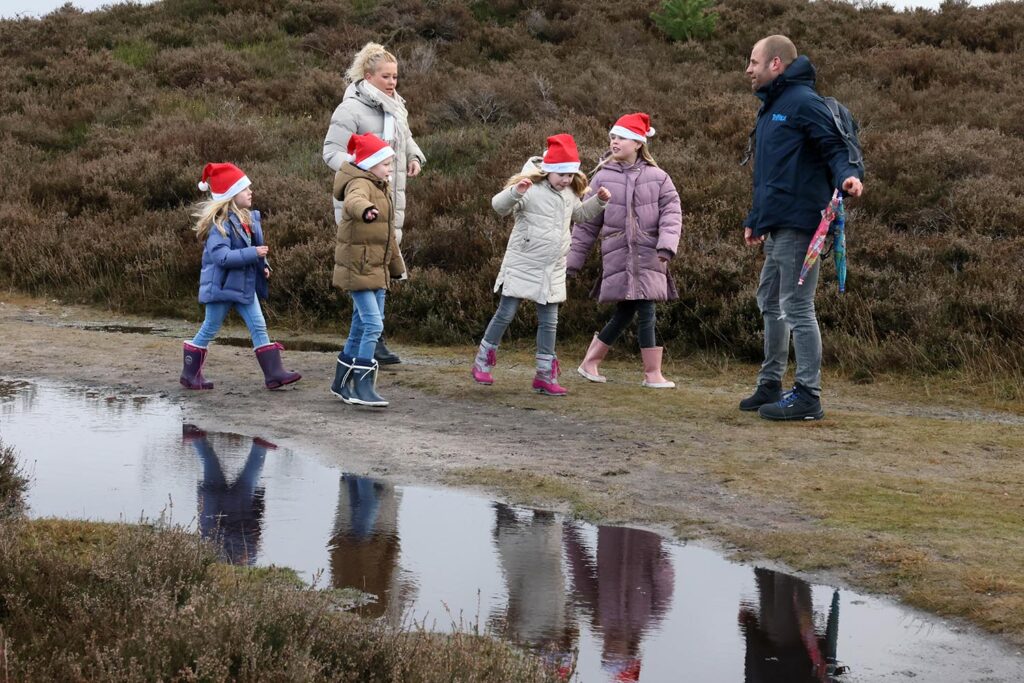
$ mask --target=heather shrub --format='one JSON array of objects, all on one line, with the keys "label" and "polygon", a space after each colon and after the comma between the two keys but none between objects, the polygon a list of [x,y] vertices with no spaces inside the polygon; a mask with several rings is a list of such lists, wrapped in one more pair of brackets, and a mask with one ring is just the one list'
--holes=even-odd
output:
[{"label": "heather shrub", "polygon": [[[1024,67],[1024,17],[1010,2],[981,7],[946,2],[941,11],[900,11],[833,1],[726,0],[715,5],[717,32],[703,41],[668,41],[649,16],[659,3],[563,0],[476,2],[410,0],[340,3],[325,0],[225,1],[170,0],[147,6],[122,5],[87,15],[67,7],[40,20],[1,21],[0,114],[0,285],[133,311],[196,314],[195,291],[200,249],[189,229],[188,206],[200,197],[194,185],[205,161],[234,161],[251,175],[276,265],[267,314],[302,325],[344,326],[350,304],[330,286],[334,229],[329,196],[332,176],[319,155],[330,116],[346,88],[342,75],[356,49],[368,40],[383,40],[400,59],[400,90],[409,102],[411,127],[429,159],[422,176],[410,182],[404,250],[412,277],[388,298],[389,334],[424,341],[466,343],[476,338],[495,308],[493,285],[512,223],[491,212],[489,199],[554,132],[570,132],[578,142],[585,169],[592,168],[607,145],[607,128],[626,111],[648,111],[658,131],[650,149],[680,190],[685,220],[679,257],[670,266],[682,298],[659,308],[659,333],[674,354],[708,347],[746,360],[759,358],[761,321],[753,298],[761,257],[741,244],[739,229],[750,203],[750,170],[739,166],[758,104],[742,74],[752,43],[767,33],[786,32],[817,65],[819,90],[848,104],[858,120],[869,171],[866,196],[849,205],[849,293],[837,295],[832,264],[826,261],[818,300],[829,362],[861,377],[885,369],[999,368],[1004,375],[1024,368],[1017,303],[1024,276],[1011,259],[1022,247],[1015,226],[1023,206],[1014,172],[1024,151],[1024,86],[1016,76]],[[560,339],[582,341],[608,315],[587,297],[601,266],[595,253],[579,276],[561,313]],[[509,330],[512,337],[533,336],[529,311]],[[971,356],[980,351],[1000,359],[982,363]]]},{"label": "heather shrub", "polygon": [[[28,480],[18,462],[13,447],[5,445],[0,439],[0,525],[5,524],[21,515],[25,507],[24,496],[28,487]],[[3,387],[0,387],[0,399],[3,399]]]},{"label": "heather shrub", "polygon": [[217,550],[195,534],[162,525],[127,526],[51,520],[0,525],[0,630],[4,638],[4,679],[12,681],[59,680],[354,681],[553,681],[558,679],[536,659],[487,637],[466,633],[444,636],[417,631],[406,632],[344,612],[353,602],[343,592],[305,587],[289,572],[272,569],[233,568],[217,563]]}]

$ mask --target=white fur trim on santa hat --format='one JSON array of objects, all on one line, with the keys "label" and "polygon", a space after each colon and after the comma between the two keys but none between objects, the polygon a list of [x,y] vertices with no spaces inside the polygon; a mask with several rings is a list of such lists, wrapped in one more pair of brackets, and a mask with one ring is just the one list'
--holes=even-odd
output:
[{"label": "white fur trim on santa hat", "polygon": [[570,174],[578,172],[581,166],[580,162],[547,163],[542,161],[540,165],[542,170],[549,173]]},{"label": "white fur trim on santa hat", "polygon": [[213,200],[218,201],[232,198],[246,188],[251,185],[251,180],[246,176],[244,175],[236,181],[226,192],[219,194],[210,192]]},{"label": "white fur trim on santa hat", "polygon": [[394,150],[389,146],[384,146],[373,154],[359,162],[356,162],[356,165],[363,170],[367,171],[378,164],[381,163],[395,154]]},{"label": "white fur trim on santa hat", "polygon": [[648,137],[653,136],[655,132],[653,128],[649,129],[646,136],[642,135],[632,130],[616,125],[611,128],[610,133],[620,137],[646,143]]}]

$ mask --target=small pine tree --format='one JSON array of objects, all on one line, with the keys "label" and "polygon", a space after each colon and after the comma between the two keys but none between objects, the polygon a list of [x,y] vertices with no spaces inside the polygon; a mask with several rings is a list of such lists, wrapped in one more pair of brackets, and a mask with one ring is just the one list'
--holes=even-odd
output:
[{"label": "small pine tree", "polygon": [[713,4],[712,0],[664,0],[659,11],[652,13],[651,18],[658,27],[673,40],[677,41],[693,39],[709,38],[714,32],[718,17],[717,13],[708,12],[708,8]]}]

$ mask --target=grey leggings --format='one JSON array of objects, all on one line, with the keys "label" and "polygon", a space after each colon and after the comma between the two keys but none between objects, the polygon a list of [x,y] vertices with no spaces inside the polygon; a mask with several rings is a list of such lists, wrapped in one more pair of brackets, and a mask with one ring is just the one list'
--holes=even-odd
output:
[{"label": "grey leggings", "polygon": [[[536,341],[538,354],[555,355],[555,348],[559,303],[537,304],[538,327]],[[490,322],[484,334],[484,341],[495,346],[499,345],[502,337],[515,315],[522,300],[514,297],[502,296],[497,310]]]},{"label": "grey leggings", "polygon": [[639,342],[641,348],[650,348],[656,346],[655,327],[655,302],[648,300],[619,301],[614,314],[598,335],[598,340],[611,347],[627,326],[631,324],[634,317],[638,315],[638,329],[637,334]]}]

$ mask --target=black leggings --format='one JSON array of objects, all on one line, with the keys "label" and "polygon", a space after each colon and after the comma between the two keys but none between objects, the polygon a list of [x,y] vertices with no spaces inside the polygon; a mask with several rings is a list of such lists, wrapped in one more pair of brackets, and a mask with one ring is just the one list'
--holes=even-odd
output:
[{"label": "black leggings", "polygon": [[638,325],[637,336],[641,348],[651,348],[656,346],[655,327],[655,302],[650,300],[632,300],[618,302],[614,314],[598,335],[598,339],[605,344],[611,346],[621,334],[625,328],[631,324],[634,317],[638,315]]}]

